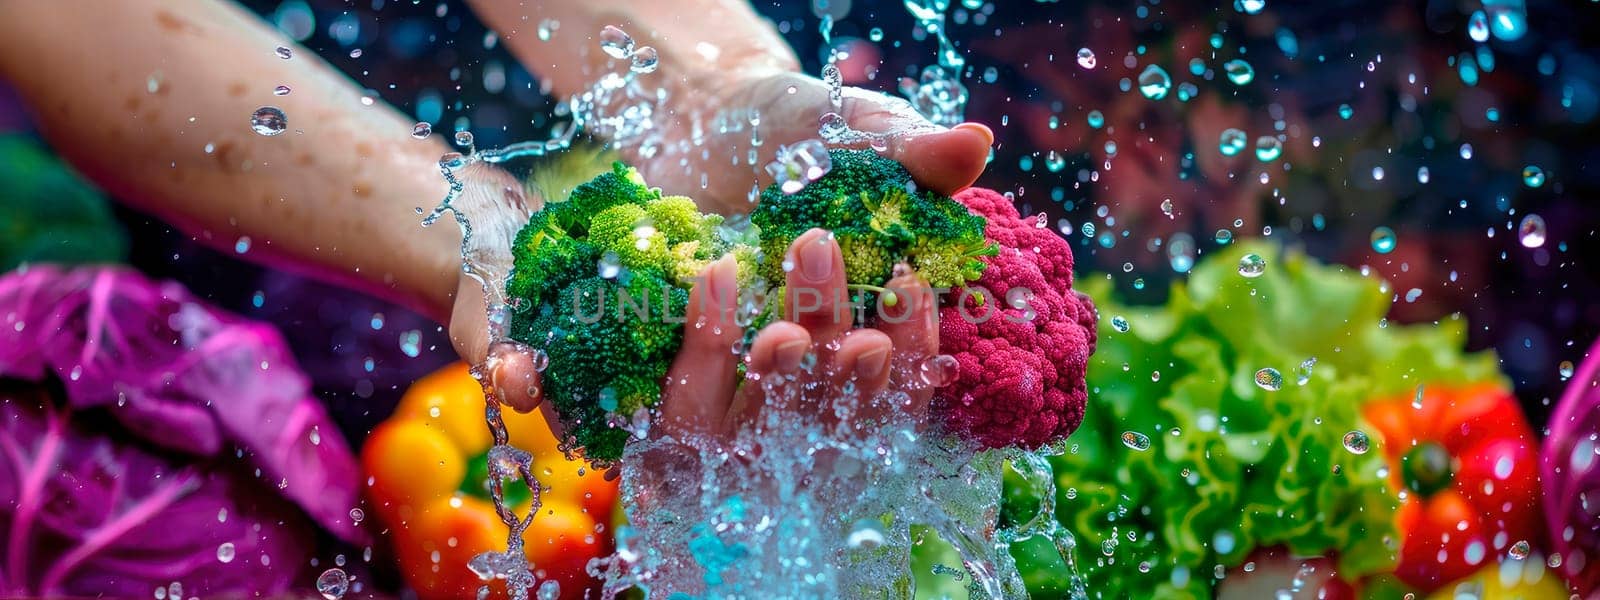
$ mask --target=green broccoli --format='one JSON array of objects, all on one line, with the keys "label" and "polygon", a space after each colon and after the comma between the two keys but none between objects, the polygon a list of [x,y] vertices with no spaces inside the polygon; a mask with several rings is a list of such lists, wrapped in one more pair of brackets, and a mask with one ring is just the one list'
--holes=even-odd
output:
[{"label": "green broccoli", "polygon": [[985,218],[972,214],[954,199],[917,188],[906,170],[897,163],[870,150],[830,150],[832,165],[828,173],[795,194],[785,194],[775,185],[764,190],[750,220],[760,228],[760,246],[765,256],[760,274],[772,282],[783,282],[783,261],[789,244],[810,228],[830,229],[839,240],[849,283],[867,291],[883,285],[891,277],[895,263],[910,262],[934,287],[955,287],[977,278],[984,267],[978,256],[992,255],[998,249],[984,238]]},{"label": "green broccoli", "polygon": [[615,162],[610,170],[574,188],[566,201],[550,201],[518,234],[512,249],[514,261],[506,286],[511,312],[510,337],[544,351],[551,360],[542,375],[544,389],[568,430],[591,460],[619,459],[628,432],[613,426],[614,421],[628,422],[638,409],[658,404],[662,381],[680,344],[688,290],[711,260],[727,252],[739,257],[741,277],[754,271],[756,252],[719,228],[724,219],[702,215],[689,198],[664,196],[644,184],[635,170]]},{"label": "green broccoli", "polygon": [[[588,459],[605,461],[620,458],[629,433],[613,424],[617,422],[628,423],[636,411],[658,404],[664,379],[683,337],[681,318],[688,304],[688,294],[656,271],[639,270],[611,279],[595,276],[579,279],[560,291],[556,303],[544,306],[541,314],[530,320],[514,319],[512,337],[543,348],[550,360],[542,376],[545,394]],[[648,311],[642,316],[634,311]]]}]

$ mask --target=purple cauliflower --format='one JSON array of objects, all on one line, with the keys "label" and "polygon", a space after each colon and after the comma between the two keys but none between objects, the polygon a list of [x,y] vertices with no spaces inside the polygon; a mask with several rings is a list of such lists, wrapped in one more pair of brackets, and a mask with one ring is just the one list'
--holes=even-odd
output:
[{"label": "purple cauliflower", "polygon": [[955,357],[959,366],[957,379],[934,394],[934,413],[948,430],[962,434],[986,448],[1015,447],[1033,449],[1065,438],[1081,424],[1086,400],[1085,368],[1096,344],[1096,312],[1089,297],[1071,290],[1073,259],[1069,243],[1049,228],[1038,227],[1034,218],[1023,218],[1008,198],[990,189],[971,188],[954,196],[972,212],[988,219],[984,236],[1001,247],[998,255],[981,259],[988,265],[971,289],[951,291],[952,302],[940,310],[940,350]]}]

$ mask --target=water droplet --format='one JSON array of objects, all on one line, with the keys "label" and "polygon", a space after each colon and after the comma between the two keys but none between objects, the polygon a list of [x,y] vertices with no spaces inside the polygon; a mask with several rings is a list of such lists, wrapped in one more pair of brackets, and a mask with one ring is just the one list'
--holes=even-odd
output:
[{"label": "water droplet", "polygon": [[1170,75],[1160,66],[1152,64],[1147,66],[1140,74],[1138,78],[1138,83],[1141,94],[1151,100],[1159,100],[1165,97],[1170,90],[1172,83]]},{"label": "water droplet", "polygon": [[959,373],[959,364],[956,358],[947,354],[939,354],[924,360],[919,367],[920,377],[923,382],[933,387],[943,387],[954,381]]},{"label": "water droplet", "polygon": [[293,53],[291,49],[287,47],[280,46],[275,49],[275,53],[280,59],[284,59],[286,60],[292,58]]},{"label": "water droplet", "polygon": [[536,597],[537,600],[559,600],[561,593],[561,588],[559,582],[552,579],[547,579],[537,588]]},{"label": "water droplet", "polygon": [[1125,333],[1130,330],[1130,324],[1123,316],[1117,315],[1112,318],[1111,323],[1112,327],[1118,332]]},{"label": "water droplet", "polygon": [[1235,9],[1239,12],[1252,15],[1258,14],[1266,7],[1266,0],[1236,0],[1235,5]]},{"label": "water droplet", "polygon": [[355,59],[360,58],[364,54],[363,50],[359,48],[351,49],[348,54],[350,58]]},{"label": "water droplet", "polygon": [[1301,362],[1295,371],[1297,385],[1305,386],[1310,381],[1317,360],[1314,356]]},{"label": "water droplet", "polygon": [[1540,188],[1545,182],[1546,178],[1545,174],[1541,168],[1535,165],[1527,165],[1522,171],[1523,181],[1528,188]]},{"label": "water droplet", "polygon": [[1270,136],[1261,136],[1256,141],[1256,145],[1255,154],[1259,161],[1264,162],[1271,162],[1281,156],[1282,152],[1282,144],[1276,137]]},{"label": "water droplet", "polygon": [[1342,120],[1349,120],[1353,115],[1353,108],[1348,104],[1341,104],[1338,108],[1338,114]]},{"label": "water droplet", "polygon": [[327,600],[340,600],[348,592],[350,580],[347,573],[337,567],[324,571],[316,580],[316,590]]},{"label": "water droplet", "polygon": [[1563,381],[1569,379],[1573,376],[1575,367],[1572,361],[1568,360],[1563,360],[1558,365],[1558,372]]},{"label": "water droplet", "polygon": [[885,541],[885,535],[882,522],[877,520],[864,518],[855,522],[853,529],[847,539],[849,547],[857,549],[872,549],[881,546]]},{"label": "water droplet", "polygon": [[1100,110],[1091,110],[1087,115],[1087,123],[1091,128],[1098,129],[1104,125],[1104,117]]},{"label": "water droplet", "polygon": [[793,194],[798,192],[811,182],[820,178],[830,170],[832,165],[830,156],[822,141],[813,139],[786,146],[780,146],[775,161],[767,165],[766,169],[785,194]]},{"label": "water droplet", "polygon": [[1472,12],[1468,22],[1468,33],[1472,41],[1481,43],[1488,41],[1490,34],[1490,29],[1487,16],[1482,10]]},{"label": "water droplet", "polygon": [[251,116],[251,127],[258,134],[265,136],[275,136],[283,133],[287,127],[287,121],[286,116],[281,109],[271,106],[264,106],[257,109]]},{"label": "water droplet", "polygon": [[247,236],[242,236],[236,240],[235,248],[236,254],[245,254],[249,252],[252,243],[250,238]]},{"label": "water droplet", "polygon": [[1254,253],[1243,255],[1238,264],[1238,271],[1241,276],[1248,278],[1253,278],[1260,277],[1266,271],[1266,260],[1262,257]]},{"label": "water droplet", "polygon": [[1096,67],[1097,63],[1097,59],[1095,53],[1088,48],[1084,47],[1079,49],[1077,53],[1077,64],[1084,69],[1092,69]]},{"label": "water droplet", "polygon": [[1130,449],[1138,451],[1144,451],[1149,449],[1151,445],[1151,441],[1146,435],[1132,431],[1124,431],[1121,437],[1123,444]]},{"label": "water droplet", "polygon": [[353,523],[358,524],[365,519],[365,514],[363,510],[359,508],[352,508],[348,513]]},{"label": "water droplet", "polygon": [[1193,267],[1196,256],[1195,240],[1189,234],[1181,232],[1173,235],[1169,240],[1167,247],[1169,262],[1174,271],[1178,273],[1186,273]]},{"label": "water droplet", "polygon": [[633,72],[644,74],[654,72],[657,68],[659,61],[659,56],[657,51],[651,46],[643,46],[635,50],[631,56],[631,63],[630,68]]},{"label": "water droplet", "polygon": [[1508,556],[1513,559],[1518,560],[1525,560],[1530,554],[1531,547],[1529,542],[1525,540],[1520,540],[1511,545],[1508,551]]},{"label": "water droplet", "polygon": [[626,32],[612,25],[605,25],[600,32],[600,46],[607,55],[617,59],[627,58],[635,50],[635,42]]},{"label": "water droplet", "polygon": [[426,122],[419,122],[414,125],[411,135],[414,139],[427,139],[432,133],[432,127],[430,123]]},{"label": "water droplet", "polygon": [[1266,391],[1278,391],[1282,386],[1282,377],[1279,371],[1270,367],[1259,369],[1255,374],[1254,379],[1257,386]]},{"label": "water droplet", "polygon": [[1225,229],[1219,229],[1213,236],[1216,243],[1220,245],[1225,245],[1232,242],[1233,234],[1231,230]]},{"label": "water droplet", "polygon": [[1228,60],[1223,66],[1227,77],[1234,85],[1245,85],[1251,82],[1254,77],[1253,67],[1248,62],[1238,59]]},{"label": "water droplet", "polygon": [[1234,128],[1228,128],[1223,131],[1219,138],[1219,152],[1225,156],[1233,156],[1237,155],[1247,147],[1248,142],[1246,134],[1242,130]]},{"label": "water droplet", "polygon": [[1528,29],[1526,19],[1525,5],[1523,0],[1486,0],[1482,3],[1489,22],[1490,30],[1494,37],[1504,41],[1515,41],[1523,37]]},{"label": "water droplet", "polygon": [[869,32],[869,40],[876,42],[882,41],[884,34],[883,30],[878,27],[873,27]]},{"label": "water droplet", "polygon": [[285,85],[280,85],[275,87],[273,92],[275,96],[286,96],[290,94],[292,90],[289,86]]},{"label": "water droplet", "polygon": [[1428,167],[1424,166],[1418,168],[1417,175],[1417,179],[1419,183],[1424,184],[1428,183],[1431,177],[1430,171]]},{"label": "water droplet", "polygon": [[402,351],[408,357],[415,358],[420,355],[420,341],[421,331],[413,329],[402,333],[399,337],[399,344]]},{"label": "water droplet", "polygon": [[1360,455],[1367,453],[1370,448],[1370,440],[1367,434],[1359,430],[1352,430],[1345,434],[1342,441],[1345,449],[1353,454]]},{"label": "water droplet", "polygon": [[1547,228],[1545,220],[1537,214],[1529,213],[1523,217],[1518,228],[1518,237],[1521,244],[1527,248],[1537,248],[1543,246],[1547,237]]},{"label": "water droplet", "polygon": [[464,130],[455,132],[454,137],[454,142],[458,147],[467,148],[471,148],[474,144],[474,135],[469,131]]},{"label": "water droplet", "polygon": [[1397,244],[1397,238],[1395,232],[1390,228],[1386,226],[1379,226],[1373,230],[1370,236],[1370,242],[1373,250],[1381,254],[1387,254],[1393,251]]},{"label": "water droplet", "polygon": [[225,564],[229,563],[235,558],[236,552],[234,544],[230,542],[225,542],[218,547],[216,554],[218,561]]}]

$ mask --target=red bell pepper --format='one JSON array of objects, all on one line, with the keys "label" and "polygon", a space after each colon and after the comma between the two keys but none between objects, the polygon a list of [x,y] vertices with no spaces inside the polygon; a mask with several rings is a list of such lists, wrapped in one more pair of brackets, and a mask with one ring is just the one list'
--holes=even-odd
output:
[{"label": "red bell pepper", "polygon": [[1496,385],[1485,384],[1467,387],[1425,386],[1417,394],[1372,402],[1364,407],[1365,418],[1378,430],[1392,481],[1404,500],[1396,518],[1402,537],[1396,575],[1408,585],[1426,593],[1518,553],[1512,549],[1540,545],[1537,443],[1513,395]]}]

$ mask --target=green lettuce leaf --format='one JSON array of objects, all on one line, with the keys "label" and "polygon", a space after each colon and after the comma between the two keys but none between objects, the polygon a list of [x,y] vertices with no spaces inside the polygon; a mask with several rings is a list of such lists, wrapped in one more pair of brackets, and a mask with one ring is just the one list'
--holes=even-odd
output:
[{"label": "green lettuce leaf", "polygon": [[[1393,520],[1399,501],[1384,479],[1385,467],[1377,436],[1359,415],[1365,401],[1408,393],[1430,381],[1462,383],[1499,379],[1492,353],[1464,353],[1465,322],[1457,317],[1436,324],[1401,326],[1383,320],[1393,296],[1384,282],[1266,244],[1246,243],[1223,248],[1194,269],[1187,284],[1176,283],[1165,306],[1128,306],[1111,297],[1106,280],[1084,282],[1100,311],[1100,343],[1088,369],[1090,397],[1085,423],[1067,442],[1068,452],[1051,460],[1057,477],[1057,517],[1078,537],[1078,563],[1092,597],[1210,598],[1215,568],[1236,566],[1259,547],[1282,545],[1302,555],[1337,555],[1340,574],[1349,580],[1393,567],[1397,537]],[[1238,261],[1249,252],[1265,257],[1268,267],[1259,278],[1238,275]],[[1362,455],[1345,449],[1343,439],[1351,430],[1367,433],[1371,449]],[[1256,373],[1262,368],[1277,369],[1283,382],[1275,392],[1256,384]],[[1150,447],[1141,451],[1123,444],[1125,431],[1148,436]],[[1296,369],[1313,357],[1316,363],[1303,382]],[[1128,332],[1118,332],[1111,323],[1118,315],[1128,322]]]}]

